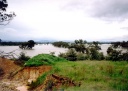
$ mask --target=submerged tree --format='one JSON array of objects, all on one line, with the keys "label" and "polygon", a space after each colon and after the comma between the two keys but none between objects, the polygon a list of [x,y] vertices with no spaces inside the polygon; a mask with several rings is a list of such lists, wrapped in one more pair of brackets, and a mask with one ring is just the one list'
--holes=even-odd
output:
[{"label": "submerged tree", "polygon": [[14,12],[7,13],[7,9],[8,5],[7,0],[0,0],[0,25],[6,25],[16,16]]},{"label": "submerged tree", "polygon": [[19,48],[24,49],[32,49],[34,47],[35,43],[33,40],[29,40],[28,42],[23,42],[19,47]]}]

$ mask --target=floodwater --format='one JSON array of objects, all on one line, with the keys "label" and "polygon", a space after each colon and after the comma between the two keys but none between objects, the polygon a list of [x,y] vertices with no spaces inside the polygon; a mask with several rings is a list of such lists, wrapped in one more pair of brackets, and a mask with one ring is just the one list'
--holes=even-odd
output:
[{"label": "floodwater", "polygon": [[[64,48],[61,48],[55,47],[51,44],[46,45],[42,44],[37,44],[39,45],[35,45],[32,50],[23,50],[18,47],[20,46],[0,46],[0,54],[3,50],[5,54],[6,53],[12,52],[16,54],[13,55],[17,56],[15,55],[19,56],[20,53],[23,52],[28,56],[32,57],[36,55],[44,53],[48,54],[52,52],[55,52],[55,55],[58,56],[58,54],[66,52],[68,49]],[[104,55],[108,54],[106,52],[107,48],[111,45],[109,44],[103,44],[101,45],[100,45],[102,50],[100,51],[104,53]]]},{"label": "floodwater", "polygon": [[100,52],[103,52],[104,55],[107,55],[107,51],[108,47],[110,47],[111,44],[101,44],[101,46],[100,44],[101,48]]},{"label": "floodwater", "polygon": [[35,45],[32,50],[26,49],[28,50],[23,50],[18,47],[20,46],[0,46],[0,53],[4,51],[4,54],[11,52],[16,53],[14,55],[20,56],[18,55],[22,52],[23,52],[28,56],[32,57],[36,55],[44,53],[48,54],[52,52],[54,52],[56,56],[61,53],[63,53],[67,51],[67,49],[65,48],[61,48],[55,47],[51,44],[46,45],[42,44],[37,44],[39,45]]}]

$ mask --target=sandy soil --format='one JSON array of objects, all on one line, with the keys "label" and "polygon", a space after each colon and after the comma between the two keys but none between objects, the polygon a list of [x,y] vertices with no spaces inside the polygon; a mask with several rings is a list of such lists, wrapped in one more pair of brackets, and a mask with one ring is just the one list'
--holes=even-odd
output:
[{"label": "sandy soil", "polygon": [[41,75],[45,72],[49,71],[50,69],[51,71],[51,66],[47,66],[33,67],[25,67],[23,68],[15,64],[14,61],[4,58],[0,58],[0,68],[3,69],[4,74],[2,75],[0,75],[0,91],[27,91],[27,88],[29,87],[26,86],[29,81],[31,84],[31,81],[35,80]]},{"label": "sandy soil", "polygon": [[29,87],[25,86],[20,86],[16,88],[17,90],[22,91],[28,91],[27,88]]}]

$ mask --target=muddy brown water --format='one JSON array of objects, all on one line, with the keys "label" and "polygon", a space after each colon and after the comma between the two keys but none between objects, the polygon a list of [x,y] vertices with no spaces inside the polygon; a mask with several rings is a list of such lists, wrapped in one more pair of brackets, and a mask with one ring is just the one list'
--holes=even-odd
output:
[{"label": "muddy brown water", "polygon": [[[61,48],[55,47],[51,44],[46,45],[42,44],[38,44],[40,45],[35,45],[35,48],[34,46],[32,50],[23,50],[18,47],[20,46],[0,46],[0,51],[4,51],[6,53],[14,51],[15,55],[16,53],[15,57],[17,54],[17,57],[20,53],[21,52],[25,52],[27,56],[33,57],[33,56],[44,53],[48,54],[52,52],[55,52],[55,55],[58,56],[58,54],[63,53],[64,53],[69,49],[65,48]],[[100,51],[103,52],[106,56],[107,53],[106,52],[107,48],[111,45],[109,44],[103,44],[101,45],[100,45],[102,50]]]},{"label": "muddy brown water", "polygon": [[51,44],[46,45],[42,44],[38,44],[40,45],[35,45],[32,50],[23,50],[18,47],[20,46],[0,46],[0,52],[3,51],[5,52],[3,53],[8,53],[13,51],[15,53],[14,56],[16,56],[17,54],[17,56],[22,52],[23,52],[28,56],[32,57],[36,55],[44,53],[48,54],[52,52],[55,52],[56,57],[60,52],[63,53],[67,51],[67,49],[65,48],[61,48],[55,47]]}]

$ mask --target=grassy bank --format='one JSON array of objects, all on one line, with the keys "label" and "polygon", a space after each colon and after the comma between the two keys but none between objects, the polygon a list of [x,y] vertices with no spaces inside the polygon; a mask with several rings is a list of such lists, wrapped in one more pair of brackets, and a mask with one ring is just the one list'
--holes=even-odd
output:
[{"label": "grassy bank", "polygon": [[[70,61],[66,61],[65,59],[51,55],[45,54],[41,54],[32,58],[25,63],[25,66],[34,66],[47,65],[51,65],[53,69],[51,70],[49,74],[53,74],[62,75],[71,79],[77,82],[80,82],[81,84],[81,86],[79,87],[62,87],[66,90],[64,91],[83,91],[102,90],[128,90],[128,62],[124,61],[119,61],[121,62],[115,61],[117,62],[109,61],[95,61],[97,60],[90,61],[84,60],[86,61],[73,61],[75,62]],[[40,83],[40,76],[39,78],[37,81],[38,84],[38,80],[39,80]],[[43,74],[42,75],[43,77]]]},{"label": "grassy bank", "polygon": [[54,65],[53,73],[60,74],[58,75],[63,75],[72,79],[73,80],[82,82],[80,87],[70,87],[66,88],[66,91],[80,91],[87,90],[85,91],[100,90],[128,90],[128,63],[126,62],[120,62],[102,61],[77,61],[75,62],[59,62]]},{"label": "grassy bank", "polygon": [[28,67],[32,66],[36,66],[47,65],[53,65],[56,63],[54,62],[66,61],[68,61],[63,58],[54,56],[55,55],[44,54],[40,54],[36,56],[35,56],[27,61],[24,65],[25,66],[30,66]]}]

